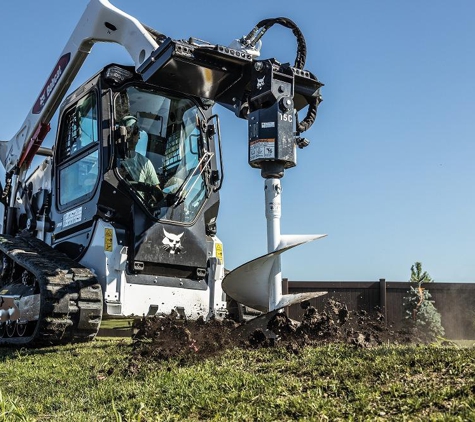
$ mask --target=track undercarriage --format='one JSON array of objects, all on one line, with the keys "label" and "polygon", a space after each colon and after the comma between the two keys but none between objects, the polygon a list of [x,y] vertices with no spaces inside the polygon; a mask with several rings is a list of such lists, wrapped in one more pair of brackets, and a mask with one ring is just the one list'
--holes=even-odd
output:
[{"label": "track undercarriage", "polygon": [[0,235],[0,248],[2,268],[0,280],[0,345],[44,345],[86,341],[94,339],[99,329],[102,316],[102,290],[93,273],[38,239],[30,236],[18,236]]}]

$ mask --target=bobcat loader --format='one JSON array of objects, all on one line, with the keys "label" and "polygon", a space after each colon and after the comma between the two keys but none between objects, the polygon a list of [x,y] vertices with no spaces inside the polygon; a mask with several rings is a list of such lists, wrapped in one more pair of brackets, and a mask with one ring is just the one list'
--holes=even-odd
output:
[{"label": "bobcat loader", "polygon": [[[0,158],[5,176],[1,183],[0,254],[0,344],[22,345],[53,344],[94,339],[104,316],[159,315],[174,311],[189,319],[223,317],[229,313],[230,301],[267,313],[317,295],[313,294],[284,295],[281,288],[280,253],[290,248],[323,235],[285,236],[280,234],[280,181],[285,169],[296,166],[296,149],[309,143],[300,136],[315,120],[322,85],[312,73],[304,69],[306,50],[303,35],[293,22],[284,18],[263,20],[246,36],[225,47],[194,39],[174,40],[141,23],[105,0],[91,0],[19,131],[11,140],[0,142]],[[223,248],[216,227],[223,174],[219,118],[213,111],[213,104],[221,104],[249,123],[249,165],[260,169],[265,182],[269,253],[224,275]],[[122,44],[133,60],[134,66],[108,65],[66,97],[69,87],[96,41]],[[259,60],[261,37],[275,22],[292,29],[298,40],[296,65],[282,64],[273,59]],[[56,112],[59,120],[53,149],[41,146]],[[307,106],[307,116],[299,122],[297,112]],[[43,156],[41,164],[31,172],[32,161]]]}]

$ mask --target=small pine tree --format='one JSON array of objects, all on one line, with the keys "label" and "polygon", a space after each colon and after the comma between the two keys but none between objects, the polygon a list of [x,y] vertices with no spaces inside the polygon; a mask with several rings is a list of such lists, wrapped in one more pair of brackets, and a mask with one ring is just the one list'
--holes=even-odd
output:
[{"label": "small pine tree", "polygon": [[408,296],[404,297],[403,302],[405,313],[405,321],[410,329],[417,335],[422,335],[431,341],[444,335],[445,331],[441,323],[441,317],[436,308],[429,292],[423,285],[434,281],[427,272],[422,270],[422,263],[416,262],[411,268],[411,276],[409,281],[411,285]]}]

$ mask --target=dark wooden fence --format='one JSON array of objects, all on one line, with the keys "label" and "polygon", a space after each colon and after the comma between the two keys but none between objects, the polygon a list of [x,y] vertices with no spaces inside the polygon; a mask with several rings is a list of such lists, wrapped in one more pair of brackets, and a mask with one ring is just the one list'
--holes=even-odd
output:
[{"label": "dark wooden fence", "polygon": [[[378,309],[385,315],[387,323],[396,329],[401,327],[404,318],[403,303],[403,298],[408,295],[410,288],[410,282],[387,282],[384,278],[378,281],[368,282],[301,282],[284,280],[283,292],[294,293],[313,291],[328,292],[327,295],[311,300],[311,305],[321,309],[329,298],[337,300],[347,305],[349,310],[365,310],[371,313]],[[475,283],[442,283],[434,282],[423,285],[431,295],[435,306],[440,313],[443,326],[448,339],[475,339]],[[299,305],[294,305],[289,308],[289,316],[297,320],[301,318],[304,312]]]}]

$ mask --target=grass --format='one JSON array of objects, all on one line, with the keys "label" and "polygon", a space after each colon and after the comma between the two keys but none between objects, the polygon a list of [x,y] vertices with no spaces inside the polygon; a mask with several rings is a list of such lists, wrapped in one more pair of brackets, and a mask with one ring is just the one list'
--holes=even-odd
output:
[{"label": "grass", "polygon": [[131,329],[134,319],[130,318],[104,318],[101,322],[101,328],[114,329]]},{"label": "grass", "polygon": [[132,334],[132,327],[134,320],[131,318],[104,318],[101,322],[100,330],[98,334],[104,336],[121,337],[130,337]]},{"label": "grass", "polygon": [[226,350],[221,355],[194,362],[151,362],[143,360],[131,366],[130,341],[115,339],[99,339],[92,343],[41,349],[0,349],[0,367],[3,381],[0,386],[0,421],[222,421],[361,421],[365,420],[450,421],[475,420],[475,348],[452,346],[418,346],[406,347],[384,346],[372,349],[359,349],[337,344],[305,349],[297,355],[282,349],[248,350]]}]

